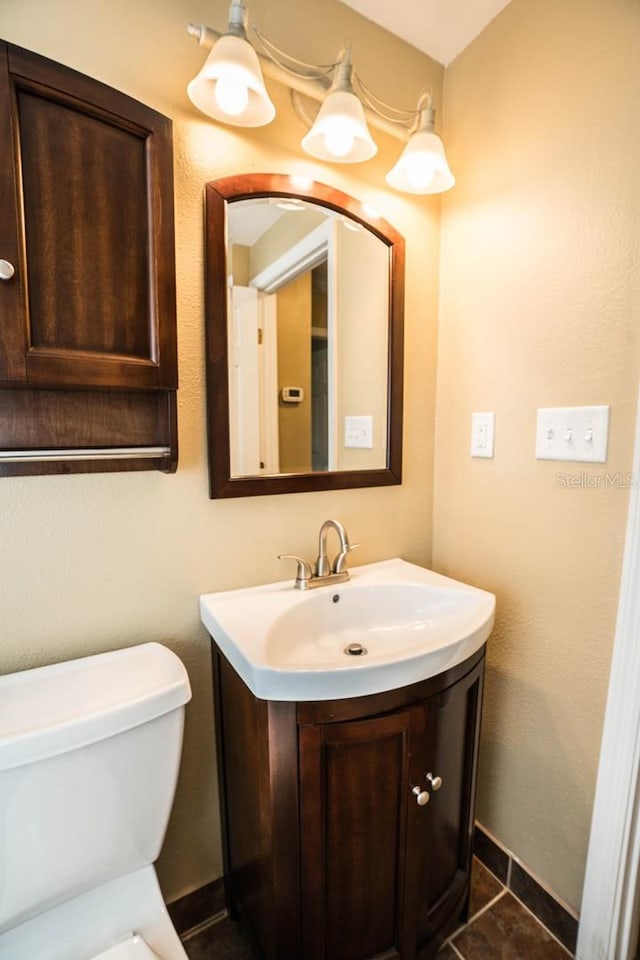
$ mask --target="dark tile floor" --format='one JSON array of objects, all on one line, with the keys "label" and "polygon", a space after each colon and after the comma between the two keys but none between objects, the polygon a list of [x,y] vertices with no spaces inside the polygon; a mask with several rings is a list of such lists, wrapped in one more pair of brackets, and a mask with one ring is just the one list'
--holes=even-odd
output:
[{"label": "dark tile floor", "polygon": [[255,956],[248,942],[237,925],[225,917],[194,936],[184,941],[184,947],[190,960],[255,960]]},{"label": "dark tile floor", "polygon": [[[455,933],[439,952],[437,960],[567,960],[571,956],[521,904],[505,888],[499,880],[477,860],[474,860],[471,897],[470,922]],[[190,960],[255,960],[251,947],[237,925],[224,918],[201,932],[186,939],[184,945]]]}]

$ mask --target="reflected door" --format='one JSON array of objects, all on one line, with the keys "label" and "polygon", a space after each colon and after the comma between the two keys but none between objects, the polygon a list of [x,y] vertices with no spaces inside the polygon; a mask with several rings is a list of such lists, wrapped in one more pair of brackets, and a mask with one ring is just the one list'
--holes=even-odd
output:
[{"label": "reflected door", "polygon": [[229,348],[230,443],[231,461],[240,475],[278,472],[277,388],[274,338],[275,316],[274,297],[265,295],[253,288],[236,286],[231,291],[230,327],[228,336]]}]

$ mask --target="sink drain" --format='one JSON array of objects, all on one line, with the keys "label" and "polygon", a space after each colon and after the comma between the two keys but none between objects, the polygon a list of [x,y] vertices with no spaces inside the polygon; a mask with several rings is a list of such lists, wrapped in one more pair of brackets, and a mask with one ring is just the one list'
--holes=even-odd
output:
[{"label": "sink drain", "polygon": [[350,656],[357,656],[366,655],[368,651],[364,646],[357,642],[350,644],[344,648],[344,653]]}]

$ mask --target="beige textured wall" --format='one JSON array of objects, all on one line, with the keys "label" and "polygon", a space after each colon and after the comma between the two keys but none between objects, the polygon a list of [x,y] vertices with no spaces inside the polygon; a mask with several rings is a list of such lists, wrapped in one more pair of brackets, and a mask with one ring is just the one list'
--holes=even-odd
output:
[{"label": "beige textured wall", "polygon": [[[598,475],[630,470],[639,359],[640,271],[638,258],[640,195],[640,139],[638,135],[640,5],[634,0],[514,0],[445,74],[445,125],[449,158],[459,183],[443,202],[433,567],[494,591],[498,598],[497,626],[490,644],[478,801],[479,819],[570,905],[579,907],[614,627],[627,502],[626,490],[559,487],[558,473]],[[605,468],[534,460],[535,413],[537,406],[611,404],[609,459]],[[469,456],[471,411],[496,411],[496,451],[494,460],[472,460]]]},{"label": "beige textured wall", "polygon": [[[389,250],[378,238],[369,232],[355,232],[337,223],[335,237],[337,260],[336,280],[337,326],[337,454],[339,469],[373,469],[383,467],[387,456],[387,393],[381,385],[386,383],[388,362],[388,334],[383,321],[389,299]],[[372,420],[372,448],[352,448],[344,445],[346,416],[370,416]]]},{"label": "beige textured wall", "polygon": [[250,258],[250,247],[238,244],[233,244],[231,252],[231,258],[233,281],[235,286],[248,286],[250,278],[250,270],[249,266]]},{"label": "beige textured wall", "polygon": [[[400,152],[398,143],[377,135],[381,156],[354,169],[313,162],[298,148],[304,129],[294,117],[286,90],[271,86],[279,113],[274,125],[251,133],[208,123],[188,102],[184,86],[202,65],[205,53],[185,31],[188,20],[225,28],[227,0],[28,0],[4,0],[0,5],[0,36],[58,60],[129,93],[174,118],[179,359],[180,365],[179,418],[180,465],[176,476],[147,473],[0,480],[1,549],[0,556],[1,624],[0,671],[5,672],[151,639],[167,643],[181,655],[189,669],[195,697],[188,709],[183,766],[175,808],[160,865],[162,888],[170,899],[221,874],[221,863],[214,763],[208,639],[198,620],[198,593],[279,579],[293,573],[275,558],[280,552],[314,555],[319,525],[327,516],[342,519],[354,540],[362,542],[358,563],[399,555],[423,563],[430,558],[432,465],[439,212],[439,201],[415,201],[385,189],[384,174]],[[202,198],[204,183],[219,176],[252,171],[299,173],[333,185],[374,206],[407,238],[407,261],[404,484],[400,487],[211,502],[207,497],[203,340]],[[297,56],[324,63],[333,58],[344,39],[351,36],[354,60],[366,83],[396,105],[412,105],[424,83],[431,83],[440,100],[442,69],[399,40],[392,38],[334,0],[251,0],[253,18],[271,39]]]}]

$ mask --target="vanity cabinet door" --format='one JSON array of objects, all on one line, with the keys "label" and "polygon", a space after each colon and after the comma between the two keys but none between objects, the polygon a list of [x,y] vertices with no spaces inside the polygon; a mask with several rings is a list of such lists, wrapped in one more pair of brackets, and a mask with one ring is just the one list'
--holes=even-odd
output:
[{"label": "vanity cabinet door", "polygon": [[[418,703],[383,715],[341,722],[301,725],[299,737],[303,960],[410,960],[431,958],[467,908],[472,849],[473,816],[483,669],[483,660],[460,681]],[[415,789],[430,796],[427,803],[419,804]]]},{"label": "vanity cabinet door", "polygon": [[410,777],[413,783],[429,793],[429,802],[422,806],[412,802],[407,832],[406,887],[408,936],[416,944],[416,957],[430,957],[443,938],[443,930],[450,933],[456,921],[468,908],[468,886],[471,867],[476,775],[483,676],[483,662],[459,682],[428,699],[415,718],[416,737],[413,743]]},{"label": "vanity cabinet door", "polygon": [[368,958],[401,958],[408,956],[403,947],[403,879],[408,806],[407,795],[410,743],[415,710],[402,710],[388,715],[362,720],[301,726],[299,735],[300,751],[301,859],[303,960],[364,960]]},{"label": "vanity cabinet door", "polygon": [[14,276],[0,281],[0,386],[169,390],[177,387],[172,153],[170,121],[144,105],[96,81],[23,49],[0,41],[0,258],[13,265]]}]

